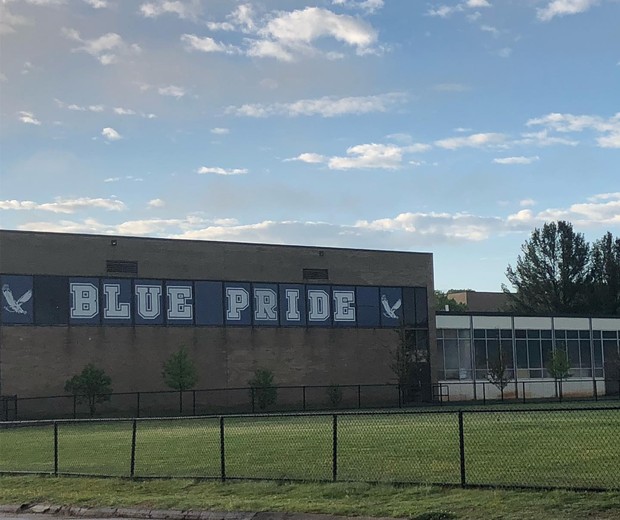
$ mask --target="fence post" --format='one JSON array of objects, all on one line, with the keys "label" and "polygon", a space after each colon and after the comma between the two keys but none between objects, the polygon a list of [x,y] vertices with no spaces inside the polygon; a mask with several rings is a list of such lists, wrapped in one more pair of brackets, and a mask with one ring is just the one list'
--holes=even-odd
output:
[{"label": "fence post", "polygon": [[303,411],[306,411],[306,385],[302,386],[302,407]]},{"label": "fence post", "polygon": [[357,386],[358,405],[358,409],[361,409],[361,386],[359,383]]},{"label": "fence post", "polygon": [[76,412],[77,400],[77,396],[75,393],[73,396],[73,419],[76,419]]},{"label": "fence post", "polygon": [[486,405],[486,385],[484,381],[482,382],[483,396],[483,405]]},{"label": "fence post", "polygon": [[221,477],[221,481],[225,483],[226,477],[225,454],[224,420],[224,416],[220,416],[220,455]]},{"label": "fence post", "polygon": [[136,417],[140,418],[140,392],[137,392],[136,397]]},{"label": "fence post", "polygon": [[525,382],[522,382],[522,396],[523,402],[525,405],[526,401],[525,384]]},{"label": "fence post", "polygon": [[402,400],[401,389],[401,385],[399,384],[397,385],[398,399],[398,407],[401,408],[402,408]]},{"label": "fence post", "polygon": [[192,415],[195,416],[196,414],[196,390],[192,390]]},{"label": "fence post", "polygon": [[332,465],[332,481],[335,482],[337,481],[337,461],[338,463],[337,456],[338,448],[337,419],[337,415],[333,413],[333,442]]},{"label": "fence post", "polygon": [[459,438],[460,460],[460,471],[461,487],[466,487],[466,479],[465,456],[464,431],[463,416],[463,412],[461,409],[458,414],[459,430]]},{"label": "fence post", "polygon": [[137,426],[137,420],[133,418],[132,425],[132,433],[131,448],[130,471],[130,478],[134,478],[135,474],[135,468],[136,448]]},{"label": "fence post", "polygon": [[252,413],[255,413],[255,388],[253,387],[251,387],[251,397]]},{"label": "fence post", "polygon": [[53,425],[54,447],[54,476],[58,476],[59,466],[58,440],[58,425],[56,421],[54,421]]}]

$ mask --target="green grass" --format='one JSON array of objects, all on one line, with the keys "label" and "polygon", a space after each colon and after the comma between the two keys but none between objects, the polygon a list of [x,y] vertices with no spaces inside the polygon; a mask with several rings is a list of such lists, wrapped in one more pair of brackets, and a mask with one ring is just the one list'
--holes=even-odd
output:
[{"label": "green grass", "polygon": [[448,489],[433,487],[375,485],[338,483],[334,484],[303,483],[281,484],[270,482],[237,482],[224,484],[217,482],[199,482],[187,479],[144,481],[133,481],[113,479],[30,477],[0,477],[0,503],[10,504],[33,503],[109,507],[133,507],[186,510],[306,512],[357,516],[362,515],[401,517],[419,520],[451,519],[456,520],[505,520],[542,519],[549,520],[616,519],[620,517],[620,492],[584,493],[565,491],[525,491],[480,489]]},{"label": "green grass", "polygon": [[[534,412],[515,409],[508,412],[464,413],[465,461],[468,484],[620,488],[620,410],[602,408],[591,411],[574,410],[549,412]],[[459,484],[460,478],[458,414],[415,413],[411,414],[355,414],[338,416],[338,480],[361,481]],[[296,479],[313,481],[332,480],[332,416],[309,415],[292,417],[226,417],[225,422],[226,475],[230,478]],[[139,421],[137,430],[135,475],[139,477],[159,476],[178,477],[220,477],[220,432],[218,418],[176,420]],[[132,432],[131,421],[91,423],[59,423],[59,472],[117,476],[129,476]],[[53,427],[49,425],[5,429],[0,431],[0,471],[53,472]]]}]

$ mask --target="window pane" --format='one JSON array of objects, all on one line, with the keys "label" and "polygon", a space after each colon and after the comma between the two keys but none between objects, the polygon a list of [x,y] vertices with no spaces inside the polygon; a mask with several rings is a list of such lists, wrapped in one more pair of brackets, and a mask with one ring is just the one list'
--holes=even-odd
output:
[{"label": "window pane", "polygon": [[593,349],[594,347],[594,353],[595,367],[599,368],[603,366],[602,359],[602,342],[599,340],[594,340]]},{"label": "window pane", "polygon": [[543,367],[548,367],[551,362],[552,356],[552,340],[541,340],[542,354]]},{"label": "window pane", "polygon": [[540,338],[540,330],[535,330],[531,329],[527,331],[527,337],[530,338]]},{"label": "window pane", "polygon": [[513,366],[513,357],[512,344],[512,340],[501,340],[500,344],[501,346],[503,358],[505,362],[506,366],[511,367]]},{"label": "window pane", "polygon": [[470,329],[458,329],[458,337],[461,338],[470,338]]},{"label": "window pane", "polygon": [[516,331],[515,329],[515,337],[518,338],[525,338],[526,336],[526,330],[521,329],[517,329]]},{"label": "window pane", "polygon": [[486,333],[487,338],[499,338],[499,330],[497,329],[488,329],[487,328]]},{"label": "window pane", "polygon": [[546,339],[551,339],[551,335],[552,331],[549,329],[545,330],[541,330],[541,338]]},{"label": "window pane", "polygon": [[453,339],[457,337],[457,330],[455,329],[444,329],[444,338],[448,338]]},{"label": "window pane", "polygon": [[483,329],[474,329],[474,338],[485,338],[485,330]]},{"label": "window pane", "polygon": [[571,368],[580,368],[579,353],[579,342],[576,340],[567,340],[568,355]]},{"label": "window pane", "polygon": [[503,338],[512,338],[512,330],[510,329],[501,329],[500,332],[500,337]]},{"label": "window pane", "polygon": [[591,363],[590,346],[589,341],[580,340],[581,362],[581,367],[591,367]]},{"label": "window pane", "polygon": [[460,365],[459,367],[462,372],[465,371],[465,373],[461,374],[461,378],[467,378],[471,377],[471,371],[472,367],[471,358],[471,346],[469,340],[459,340]]},{"label": "window pane", "polygon": [[517,362],[517,367],[520,368],[524,368],[524,369],[528,368],[527,349],[527,342],[524,340],[516,340]]},{"label": "window pane", "polygon": [[476,368],[481,369],[486,369],[487,365],[486,354],[486,346],[484,340],[475,340]]},{"label": "window pane", "polygon": [[567,332],[566,330],[566,335],[567,339],[578,339],[579,335],[578,336],[578,331],[574,330],[568,330]]},{"label": "window pane", "polygon": [[590,337],[590,331],[588,330],[579,330],[578,333],[580,339],[589,339]]},{"label": "window pane", "polygon": [[491,362],[495,363],[499,360],[499,340],[492,339],[494,340],[487,340],[487,352],[490,364]]},{"label": "window pane", "polygon": [[530,368],[542,368],[541,351],[541,346],[539,340],[528,340],[529,364]]},{"label": "window pane", "polygon": [[445,368],[446,370],[459,368],[459,360],[458,349],[456,340],[444,340],[444,348]]}]

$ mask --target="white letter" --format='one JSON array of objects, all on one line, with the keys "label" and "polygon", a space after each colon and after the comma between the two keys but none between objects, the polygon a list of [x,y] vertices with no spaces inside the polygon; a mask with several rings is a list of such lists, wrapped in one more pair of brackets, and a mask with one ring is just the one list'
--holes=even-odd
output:
[{"label": "white letter", "polygon": [[277,295],[272,289],[266,288],[254,288],[255,308],[255,319],[265,321],[277,321],[277,316],[276,308],[277,304]]},{"label": "white letter", "polygon": [[249,307],[249,294],[247,290],[243,288],[227,287],[226,289],[227,305],[227,319],[233,321],[237,321],[241,320],[241,312]]},{"label": "white letter", "polygon": [[286,319],[290,321],[300,321],[301,319],[298,302],[299,304],[300,293],[299,289],[286,289],[285,294],[287,302],[287,306]]},{"label": "white letter", "polygon": [[71,283],[70,286],[72,297],[71,318],[94,318],[99,313],[98,300],[98,289],[92,283]]},{"label": "white letter", "polygon": [[191,303],[189,303],[192,298],[192,286],[167,286],[168,305],[167,314],[168,319],[193,319],[193,307]]},{"label": "white letter", "polygon": [[330,314],[329,296],[328,293],[322,290],[308,290],[309,310],[309,321],[328,321]]},{"label": "white letter", "polygon": [[103,288],[105,297],[104,315],[104,319],[130,319],[130,305],[128,302],[120,303],[119,299],[121,288],[120,284],[104,284]]},{"label": "white letter", "polygon": [[160,300],[161,294],[161,286],[147,285],[135,285],[135,292],[137,296],[137,311],[140,317],[147,320],[151,320],[156,318],[160,315],[161,309],[161,304]]},{"label": "white letter", "polygon": [[355,322],[356,318],[356,310],[354,305],[355,301],[355,295],[354,291],[343,291],[333,290],[333,296],[335,309],[334,312],[334,321],[343,322]]}]

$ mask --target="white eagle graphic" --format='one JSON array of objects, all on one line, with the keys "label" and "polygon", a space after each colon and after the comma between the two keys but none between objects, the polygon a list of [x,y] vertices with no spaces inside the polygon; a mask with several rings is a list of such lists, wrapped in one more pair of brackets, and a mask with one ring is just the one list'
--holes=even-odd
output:
[{"label": "white eagle graphic", "polygon": [[388,318],[399,319],[395,312],[397,310],[401,307],[401,299],[398,299],[393,306],[390,306],[389,302],[385,294],[381,296],[381,301],[383,308],[383,315]]},{"label": "white eagle graphic", "polygon": [[32,296],[32,290],[28,290],[20,297],[16,301],[8,284],[4,284],[2,287],[2,293],[6,302],[9,305],[4,307],[8,312],[20,314],[27,314],[27,311],[22,308],[22,305],[30,300]]}]

